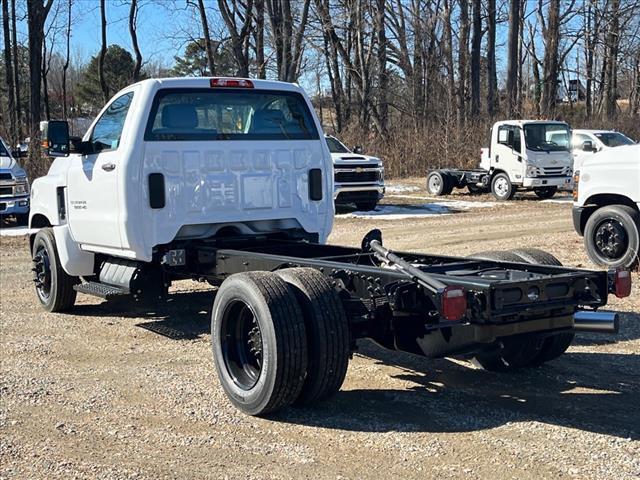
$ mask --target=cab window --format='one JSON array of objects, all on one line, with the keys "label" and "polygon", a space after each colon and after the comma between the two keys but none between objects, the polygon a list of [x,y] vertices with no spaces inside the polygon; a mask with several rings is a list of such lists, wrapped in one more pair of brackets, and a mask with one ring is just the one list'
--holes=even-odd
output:
[{"label": "cab window", "polygon": [[90,140],[96,152],[102,152],[106,151],[117,150],[119,146],[123,129],[127,114],[133,98],[133,92],[122,95],[114,100],[100,118],[95,125]]}]

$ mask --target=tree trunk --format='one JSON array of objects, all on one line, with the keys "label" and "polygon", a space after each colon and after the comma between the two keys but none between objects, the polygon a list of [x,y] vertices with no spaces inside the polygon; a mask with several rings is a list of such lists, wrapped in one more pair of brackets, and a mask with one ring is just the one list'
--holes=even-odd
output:
[{"label": "tree trunk", "polygon": [[460,10],[460,27],[458,63],[458,87],[457,91],[458,103],[458,110],[457,114],[458,126],[462,127],[466,120],[466,84],[467,62],[468,53],[469,23],[468,0],[459,0]]},{"label": "tree trunk", "polygon": [[264,17],[265,15],[264,0],[256,0],[255,9],[256,9],[255,32],[255,45],[256,53],[257,77],[261,79],[266,79],[266,67],[264,41]]},{"label": "tree trunk", "polygon": [[592,98],[593,88],[594,60],[594,34],[595,36],[594,27],[595,23],[594,18],[594,13],[593,8],[595,0],[589,0],[589,4],[585,16],[585,52],[586,62],[585,69],[586,77],[585,108],[586,118],[590,119],[593,112],[593,96]]},{"label": "tree trunk", "polygon": [[377,113],[379,129],[379,134],[384,138],[387,133],[388,110],[387,97],[388,85],[387,58],[386,51],[387,47],[385,15],[386,9],[386,0],[377,0],[377,6],[376,31],[378,45],[377,54],[377,66],[379,79],[378,90],[378,104]]},{"label": "tree trunk", "polygon": [[507,96],[507,117],[512,118],[518,116],[519,112],[516,111],[517,107],[517,92],[518,52],[519,28],[520,24],[519,20],[520,14],[520,0],[510,0],[509,17],[509,27],[507,45],[508,43],[508,59],[506,84]]},{"label": "tree trunk", "polygon": [[107,39],[106,35],[107,25],[105,7],[105,0],[100,0],[101,29],[101,48],[98,61],[98,73],[99,81],[105,104],[109,99],[109,88],[106,81],[104,73],[104,62],[107,50]]},{"label": "tree trunk", "polygon": [[12,74],[15,93],[16,124],[16,132],[17,140],[21,140],[23,131],[22,127],[23,123],[22,113],[21,94],[19,73],[20,71],[20,60],[18,56],[18,50],[16,18],[16,0],[11,0],[12,9],[11,10],[12,46],[13,56],[13,72],[6,74]]},{"label": "tree trunk", "polygon": [[610,120],[616,116],[617,110],[617,73],[620,28],[619,15],[620,0],[612,0],[610,8],[610,19],[607,31],[606,49],[607,65],[605,76],[605,89],[604,104],[606,117]]},{"label": "tree trunk", "polygon": [[49,98],[48,75],[49,71],[49,67],[47,59],[47,40],[46,35],[43,39],[42,69],[42,78],[43,96],[43,100],[45,111],[45,117],[48,122],[51,118]]},{"label": "tree trunk", "polygon": [[[9,17],[8,0],[2,0],[3,31],[4,37],[4,47],[5,75],[8,98],[7,97],[10,123],[9,134],[9,140],[12,148],[16,145],[17,139],[16,121],[15,94],[13,80],[11,38],[9,24]],[[17,62],[19,59],[13,59]]]},{"label": "tree trunk", "polygon": [[557,101],[557,89],[560,65],[558,55],[560,35],[560,0],[550,0],[547,15],[547,27],[544,33],[545,53],[543,63],[543,84],[541,104],[541,112],[544,117],[552,117],[555,113],[555,109]]},{"label": "tree trunk", "polygon": [[487,81],[488,85],[487,98],[487,112],[490,118],[494,117],[499,107],[498,102],[497,89],[496,54],[496,0],[488,0],[487,37]]},{"label": "tree trunk", "polygon": [[[201,22],[203,33],[203,37],[205,41],[205,48],[207,56],[207,60],[209,68],[210,75],[215,76],[215,60],[213,48],[211,42],[208,21],[206,13],[205,5],[203,0],[198,0],[198,5]],[[247,74],[242,76],[248,76]]]},{"label": "tree trunk", "polygon": [[482,22],[481,11],[481,0],[473,0],[473,32],[471,52],[471,114],[474,118],[480,114],[480,81],[481,59]]},{"label": "tree trunk", "polygon": [[[142,63],[142,55],[139,47],[136,28],[137,28],[138,0],[131,0],[131,3],[129,15],[129,30],[135,55],[135,62],[133,74],[133,81],[136,82],[140,80]],[[210,50],[209,41],[207,44]],[[209,49],[207,52],[209,58]],[[211,62],[211,58],[208,60]]]},{"label": "tree trunk", "polygon": [[63,118],[66,119],[68,118],[67,101],[67,74],[70,63],[70,45],[71,25],[72,3],[73,0],[68,0],[68,16],[67,20],[66,41],[66,49],[65,62],[63,66],[62,77],[62,98]]}]

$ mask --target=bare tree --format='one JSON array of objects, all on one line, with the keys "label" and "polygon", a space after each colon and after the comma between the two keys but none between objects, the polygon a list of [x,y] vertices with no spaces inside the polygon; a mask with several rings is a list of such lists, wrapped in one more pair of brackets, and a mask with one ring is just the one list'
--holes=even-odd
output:
[{"label": "bare tree", "polygon": [[[9,23],[9,15],[8,0],[2,0],[3,31],[4,37],[5,78],[6,82],[8,99],[8,106],[10,122],[10,141],[12,146],[16,144],[17,138],[15,99],[15,94],[13,80],[11,39]],[[16,63],[19,60],[15,59]]]},{"label": "bare tree", "polygon": [[469,21],[468,0],[459,0],[460,12],[459,22],[460,24],[458,63],[458,87],[457,91],[458,101],[458,126],[461,127],[464,123],[466,119],[466,85],[467,69],[468,47],[469,32],[470,28]]},{"label": "bare tree", "polygon": [[104,67],[105,58],[107,50],[107,24],[105,6],[105,0],[100,0],[101,33],[101,48],[98,60],[98,73],[99,81],[105,104],[109,99],[109,87],[107,84],[105,76]]},{"label": "bare tree", "polygon": [[[129,15],[129,30],[135,55],[135,64],[133,74],[133,81],[136,82],[140,80],[140,76],[142,65],[142,55],[139,47],[137,35],[137,18],[139,9],[138,4],[138,0],[131,0],[131,3]],[[209,45],[208,40],[206,45]]]},{"label": "bare tree", "polygon": [[46,19],[53,4],[53,0],[49,0],[45,3],[41,0],[27,0],[27,6],[29,37],[30,75],[30,100],[29,127],[32,137],[36,136],[41,118],[41,92],[43,44],[44,38],[44,26]]},{"label": "bare tree", "polygon": [[249,0],[245,3],[240,0],[218,0],[219,9],[230,36],[231,48],[238,67],[237,74],[242,77],[249,77],[249,41],[251,34],[253,4],[253,0]]},{"label": "bare tree", "polygon": [[482,30],[481,0],[472,0],[473,12],[473,32],[471,52],[471,116],[477,116],[480,112],[480,94],[481,52]]},{"label": "bare tree", "polygon": [[507,117],[515,117],[519,112],[516,112],[517,104],[517,88],[518,56],[520,5],[520,0],[510,0],[509,5],[509,27],[507,44],[508,54],[508,60],[506,86],[507,94]]},{"label": "bare tree", "polygon": [[[22,113],[21,94],[19,74],[20,68],[20,60],[18,56],[18,48],[16,18],[16,0],[11,0],[11,33],[13,68],[13,82],[15,90],[15,103],[16,119],[17,123],[16,128],[16,134],[19,139],[22,135]],[[12,74],[8,72],[7,74]]]},{"label": "bare tree", "polygon": [[497,82],[496,53],[496,18],[497,14],[496,7],[496,0],[488,0],[487,7],[487,114],[493,119],[498,109]]},{"label": "bare tree", "polygon": [[[275,51],[278,76],[278,80],[293,82],[298,80],[304,47],[303,38],[308,19],[311,0],[301,0],[300,12],[294,12],[290,0],[266,0],[266,6],[271,28],[271,33]],[[299,13],[297,27],[295,23],[295,13]]]},{"label": "bare tree", "polygon": [[65,41],[65,62],[62,71],[62,110],[64,119],[68,119],[68,113],[67,108],[68,104],[67,97],[67,75],[70,64],[70,45],[71,37],[72,15],[72,10],[73,0],[68,0],[68,5]]}]

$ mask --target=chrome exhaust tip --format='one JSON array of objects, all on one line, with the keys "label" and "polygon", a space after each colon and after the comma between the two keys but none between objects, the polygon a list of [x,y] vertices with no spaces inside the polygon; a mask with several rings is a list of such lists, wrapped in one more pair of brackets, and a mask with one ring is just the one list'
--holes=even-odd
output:
[{"label": "chrome exhaust tip", "polygon": [[574,330],[577,332],[584,332],[608,334],[615,334],[619,333],[619,313],[614,312],[580,311],[575,313],[574,318]]}]

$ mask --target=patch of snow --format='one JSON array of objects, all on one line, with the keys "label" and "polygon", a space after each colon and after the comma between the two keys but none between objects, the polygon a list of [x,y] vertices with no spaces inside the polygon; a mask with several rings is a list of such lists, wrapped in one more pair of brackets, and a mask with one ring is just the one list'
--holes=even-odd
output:
[{"label": "patch of snow", "polygon": [[26,226],[20,226],[18,227],[4,227],[0,228],[0,236],[23,236],[38,232],[38,229],[30,229]]},{"label": "patch of snow", "polygon": [[391,194],[404,193],[419,191],[420,189],[418,186],[398,184],[393,185],[387,185],[385,189],[385,193]]},{"label": "patch of snow", "polygon": [[431,200],[438,204],[459,210],[466,210],[474,208],[489,208],[499,206],[503,206],[507,204],[506,202],[496,202],[476,201],[454,200],[443,200],[436,197],[405,195],[389,195],[389,197],[398,198],[402,198],[418,200]]},{"label": "patch of snow", "polygon": [[561,203],[559,204],[573,203],[573,198],[569,196],[565,196],[567,197],[560,197],[543,200],[542,201],[542,202],[549,203]]},{"label": "patch of snow", "polygon": [[447,215],[452,213],[451,209],[441,204],[433,203],[413,206],[397,205],[378,205],[374,211],[357,211],[345,214],[340,214],[335,216],[342,218],[354,218],[384,220],[396,220],[427,217],[437,215]]}]

